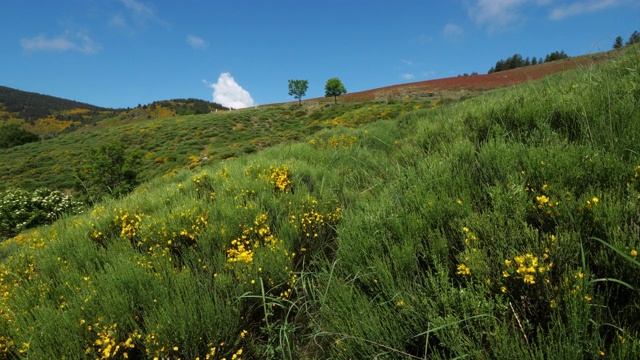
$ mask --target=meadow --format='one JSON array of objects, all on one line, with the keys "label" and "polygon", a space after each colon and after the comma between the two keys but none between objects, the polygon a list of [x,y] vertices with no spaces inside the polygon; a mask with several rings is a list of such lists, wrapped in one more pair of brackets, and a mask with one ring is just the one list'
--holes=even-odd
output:
[{"label": "meadow", "polygon": [[[209,153],[173,149],[169,138],[153,149],[149,158],[176,156],[183,168],[146,168],[149,180],[124,199],[105,201],[79,215],[66,217],[49,226],[26,231],[0,244],[0,357],[11,359],[88,358],[95,359],[473,359],[636,358],[640,352],[639,248],[640,241],[640,46],[629,46],[608,61],[450,104],[374,103],[355,105],[348,112],[330,113],[340,108],[326,107],[311,131],[292,129],[308,111],[291,107],[291,117],[270,122],[269,129],[284,128],[278,136],[298,140],[267,147],[267,135],[232,141],[239,144]],[[258,109],[234,113],[234,122],[212,126],[215,114],[176,118],[171,123],[186,124],[181,144],[199,143],[199,132],[216,131],[201,138],[232,136],[270,110]],[[154,121],[131,125],[131,143],[145,150],[162,133]],[[190,155],[229,159],[186,168]],[[245,156],[237,156],[248,143],[256,148]],[[390,105],[396,110],[381,116]]]},{"label": "meadow", "polygon": [[[302,108],[285,104],[207,114],[170,117],[152,117],[151,113],[144,115],[142,108],[136,108],[125,114],[134,115],[108,118],[50,139],[1,150],[0,155],[0,191],[18,187],[30,191],[43,187],[63,191],[73,189],[77,184],[75,174],[88,159],[91,150],[106,144],[121,143],[129,152],[140,158],[140,178],[144,181],[163,175],[171,175],[182,169],[217,163],[221,160],[243,156],[277,144],[305,141],[306,137],[324,128],[339,126],[353,127],[382,119],[390,119],[423,107],[428,107],[438,99],[429,98],[398,102],[392,101],[331,105],[325,104],[308,105]],[[170,111],[167,107],[157,106],[156,110]]]}]

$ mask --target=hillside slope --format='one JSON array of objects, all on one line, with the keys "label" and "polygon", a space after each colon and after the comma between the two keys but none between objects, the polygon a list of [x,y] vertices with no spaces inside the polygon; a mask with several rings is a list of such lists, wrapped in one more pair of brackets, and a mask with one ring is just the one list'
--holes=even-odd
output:
[{"label": "hillside slope", "polygon": [[[142,119],[161,118],[193,114],[203,114],[218,110],[228,110],[220,105],[197,99],[179,99],[160,101],[130,109],[106,109],[78,102],[0,86],[0,122],[14,122],[23,123],[23,129],[46,138],[51,138],[61,133],[83,129],[87,127],[104,125]],[[609,58],[615,51],[586,55],[485,75],[462,76],[402,84],[346,94],[340,97],[342,102],[356,102],[396,100],[411,97],[416,99],[435,98],[456,100],[489,90],[511,86],[528,81],[542,78],[558,72],[592,64]],[[326,98],[305,99],[305,103],[324,103],[330,100]]]},{"label": "hillside slope", "polygon": [[133,109],[116,117],[103,120],[94,125],[87,125],[75,131],[62,134],[46,141],[35,142],[0,151],[0,190],[18,187],[32,191],[42,186],[69,192],[77,182],[76,173],[89,159],[90,150],[105,144],[122,143],[130,153],[138,154],[140,158],[140,178],[144,181],[173,173],[184,168],[192,168],[255,152],[276,144],[302,141],[308,136],[326,127],[345,126],[356,126],[373,121],[392,118],[431,106],[431,100],[413,101],[394,103],[339,104],[335,106],[309,106],[303,107],[283,105],[263,107],[233,111],[207,112],[206,114],[177,116],[166,106],[150,106]]},{"label": "hillside slope", "polygon": [[[312,133],[306,141],[270,147],[258,153],[153,179],[123,199],[106,201],[80,215],[21,234],[0,244],[0,355],[13,359],[87,358],[250,359],[494,359],[600,358],[635,359],[640,353],[639,241],[640,221],[640,91],[640,48],[639,44],[602,63],[446,105],[440,103],[352,127],[338,126]],[[373,111],[374,104],[348,112],[356,125],[363,110]],[[292,124],[307,110],[290,107]]]},{"label": "hillside slope", "polygon": [[88,104],[52,96],[46,95],[9,88],[10,87],[0,86],[0,103],[6,113],[14,113],[20,118],[29,121],[48,115],[54,112],[77,109],[94,110],[104,110],[104,108]]},{"label": "hillside slope", "polygon": [[15,123],[22,124],[23,129],[39,136],[43,139],[53,138],[64,132],[108,127],[116,123],[135,121],[142,119],[163,118],[184,115],[204,114],[219,110],[229,110],[218,104],[198,99],[178,99],[158,101],[131,109],[108,109],[66,99],[0,86],[0,123]]},{"label": "hillside slope", "polygon": [[[534,80],[538,80],[556,73],[577,68],[586,67],[615,57],[619,51],[614,50],[605,52],[585,55],[494,73],[436,79],[395,85],[363,91],[350,93],[340,96],[340,102],[356,102],[382,100],[402,99],[407,97],[420,98],[431,97],[457,99],[495,89],[508,87]],[[315,98],[305,100],[309,102],[329,102],[331,98]]]}]

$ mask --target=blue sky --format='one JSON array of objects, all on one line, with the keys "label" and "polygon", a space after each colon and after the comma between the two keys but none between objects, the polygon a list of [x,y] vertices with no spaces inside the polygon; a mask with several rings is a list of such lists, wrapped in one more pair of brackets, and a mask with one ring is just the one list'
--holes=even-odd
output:
[{"label": "blue sky", "polygon": [[636,0],[353,0],[179,0],[0,0],[0,45],[0,85],[56,96],[106,107],[133,107],[159,100],[186,98],[214,100],[238,107],[293,101],[288,94],[288,79],[308,79],[309,87],[305,98],[322,97],[327,78],[339,77],[350,93],[396,84],[454,76],[473,72],[484,73],[499,60],[518,53],[525,57],[543,57],[550,52],[563,50],[571,56],[609,50],[616,36],[622,36],[626,41],[633,31],[640,30],[640,2]]}]

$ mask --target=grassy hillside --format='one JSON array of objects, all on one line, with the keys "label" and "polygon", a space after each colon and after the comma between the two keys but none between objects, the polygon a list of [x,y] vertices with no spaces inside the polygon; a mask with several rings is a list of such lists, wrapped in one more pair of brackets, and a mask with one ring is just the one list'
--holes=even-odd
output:
[{"label": "grassy hillside", "polygon": [[114,116],[117,112],[83,103],[51,96],[0,86],[0,123],[15,123],[22,124],[23,129],[47,139],[65,131],[78,127],[84,124],[96,121],[107,116]]},{"label": "grassy hillside", "polygon": [[[640,354],[638,276],[640,237],[640,157],[637,144],[640,137],[640,47],[632,46],[611,61],[452,104],[436,106],[355,127],[339,126],[319,131],[304,141],[272,147],[258,153],[151,180],[122,201],[108,201],[81,215],[68,218],[5,241],[0,247],[0,353],[9,358],[54,358],[287,359],[616,358],[635,358]],[[160,128],[149,123],[128,133],[155,137]],[[358,121],[373,105],[350,111],[349,120]],[[250,110],[227,116],[248,116],[259,114]],[[289,122],[301,121],[294,112]]]},{"label": "grassy hillside", "polygon": [[130,109],[108,109],[83,103],[51,96],[0,86],[0,124],[7,123],[16,123],[21,124],[23,129],[37,135],[46,140],[73,131],[102,128],[110,124],[126,121],[145,119],[173,117],[179,115],[205,114],[218,110],[229,110],[218,104],[198,99],[179,99],[160,101]]},{"label": "grassy hillside", "polygon": [[254,152],[279,143],[302,141],[309,135],[323,128],[339,126],[356,126],[376,120],[393,118],[431,105],[437,98],[432,98],[413,101],[327,105],[306,105],[301,108],[289,105],[280,105],[226,112],[178,116],[173,113],[163,116],[158,112],[169,107],[160,105],[137,108],[110,120],[105,120],[84,130],[71,132],[46,141],[31,143],[0,151],[0,190],[17,187],[33,190],[43,186],[61,190],[73,188],[75,181],[74,173],[88,158],[90,150],[104,144],[122,142],[130,152],[137,152],[143,158],[140,170],[143,181],[173,173],[184,168],[193,168]]}]

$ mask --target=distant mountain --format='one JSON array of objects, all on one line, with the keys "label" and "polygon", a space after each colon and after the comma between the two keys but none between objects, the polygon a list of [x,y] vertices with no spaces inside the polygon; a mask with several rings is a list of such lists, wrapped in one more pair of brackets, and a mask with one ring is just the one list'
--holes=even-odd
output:
[{"label": "distant mountain", "polygon": [[107,110],[97,106],[47,95],[24,91],[2,86],[0,86],[0,101],[4,113],[12,113],[12,117],[21,119],[30,122],[64,110],[81,109],[92,111]]},{"label": "distant mountain", "polygon": [[219,104],[199,99],[178,99],[158,101],[131,109],[110,109],[47,95],[0,86],[0,124],[7,123],[19,123],[24,130],[37,135],[44,139],[54,137],[61,133],[99,126],[107,119],[109,124],[141,119],[162,118],[176,116],[202,114],[228,109]]}]

